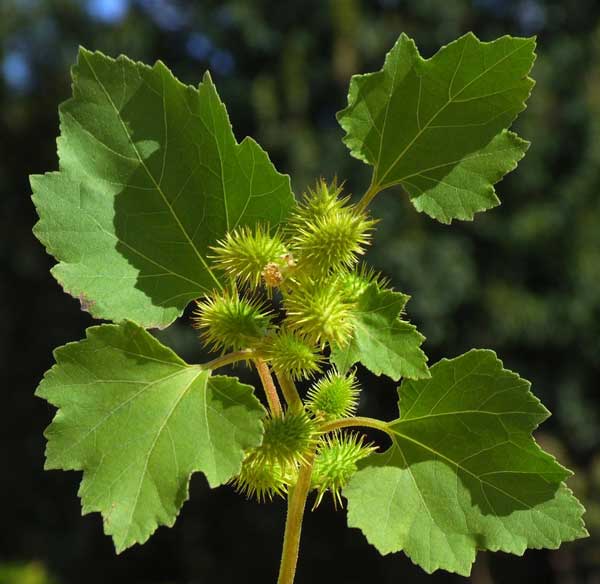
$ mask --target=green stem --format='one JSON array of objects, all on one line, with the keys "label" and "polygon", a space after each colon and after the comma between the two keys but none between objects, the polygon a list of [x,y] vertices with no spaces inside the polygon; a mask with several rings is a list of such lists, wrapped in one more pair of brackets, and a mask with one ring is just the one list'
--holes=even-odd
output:
[{"label": "green stem", "polygon": [[240,351],[229,353],[216,358],[208,362],[199,365],[200,368],[213,370],[236,362],[253,358],[254,352],[248,348]]},{"label": "green stem", "polygon": [[277,584],[293,584],[296,571],[300,542],[303,517],[308,496],[310,490],[311,480],[314,458],[314,453],[308,460],[306,465],[302,466],[299,472],[297,481],[288,496],[288,506],[280,568]]},{"label": "green stem", "polygon": [[293,380],[286,374],[276,370],[275,373],[285,399],[291,410],[295,411],[299,411],[303,409],[303,403]]},{"label": "green stem", "polygon": [[378,184],[372,182],[368,189],[359,201],[356,206],[356,210],[359,212],[365,212],[368,206],[376,195],[380,192],[380,188]]},{"label": "green stem", "polygon": [[378,429],[390,435],[390,431],[388,423],[377,419],[366,417],[359,417],[353,417],[340,419],[325,423],[319,428],[324,433],[347,427],[369,427]]},{"label": "green stem", "polygon": [[256,357],[254,360],[255,365],[263,386],[265,393],[272,415],[277,417],[281,417],[283,413],[277,390],[275,385],[269,368],[267,364],[263,359]]}]

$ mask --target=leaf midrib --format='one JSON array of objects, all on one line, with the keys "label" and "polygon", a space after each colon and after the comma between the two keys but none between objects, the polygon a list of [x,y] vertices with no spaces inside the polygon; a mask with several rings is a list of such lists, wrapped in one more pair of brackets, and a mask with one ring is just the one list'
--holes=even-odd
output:
[{"label": "leaf midrib", "polygon": [[[177,371],[172,372],[165,376],[150,382],[141,382],[145,383],[144,387],[122,402],[118,404],[115,408],[111,410],[98,422],[92,427],[82,436],[68,447],[61,452],[61,458],[67,454],[89,437],[92,433],[98,430],[111,418],[120,410],[127,405],[131,403],[144,394],[152,387],[156,385],[185,373],[188,373],[189,371],[180,367]],[[97,383],[123,383],[119,380],[95,380],[87,385],[93,385]],[[199,370],[192,381],[196,379],[203,370]],[[79,386],[82,384],[71,384],[74,386]],[[179,364],[173,364],[175,367]]]},{"label": "leaf midrib", "polygon": [[[145,458],[143,470],[140,473],[140,478],[128,522],[127,523],[127,530],[122,541],[126,545],[133,523],[133,517],[137,509],[142,488],[146,475],[149,461],[154,451],[157,442],[172,416],[175,411],[194,383],[201,374],[209,373],[207,370],[199,369],[196,375],[192,377],[190,381],[181,392],[169,411],[164,418],[162,423],[157,430],[153,441],[148,450]],[[206,380],[208,383],[208,374]]]},{"label": "leaf midrib", "polygon": [[[490,487],[522,505],[528,509],[534,508],[517,497],[505,491],[499,487],[483,479],[457,462],[439,452],[433,448],[403,433],[393,430],[393,431],[398,437],[406,440],[431,453],[436,457],[454,466],[470,476],[477,481]],[[399,449],[403,458],[407,464],[407,469],[411,466],[409,459],[404,453],[398,441],[394,440],[395,444]],[[495,512],[493,507],[488,499],[488,502],[492,512]],[[485,491],[482,491],[485,495]]]},{"label": "leaf midrib", "polygon": [[[387,171],[380,177],[374,180],[373,187],[381,190],[384,186],[384,181],[386,177],[406,153],[429,127],[434,120],[462,93],[471,85],[494,68],[523,48],[529,46],[525,42],[487,68],[474,78],[455,94],[450,96],[450,92],[457,72],[461,65],[466,45],[466,40],[463,46],[463,51],[455,69],[449,89],[449,96],[446,102],[428,121],[423,127],[419,129],[415,136],[388,167]],[[383,131],[380,140],[379,156],[374,168],[373,176],[377,177],[379,169],[383,139]],[[387,120],[387,115],[392,94],[395,90],[393,83],[384,120],[383,128],[385,128]],[[417,111],[419,111],[421,94],[419,91],[419,102],[417,105]],[[425,63],[418,53],[415,57]],[[395,66],[394,75],[394,80],[397,69]],[[387,185],[396,184],[397,180]]]},{"label": "leaf midrib", "polygon": [[162,188],[148,168],[141,156],[123,119],[120,112],[106,88],[98,76],[90,60],[84,52],[83,55],[96,81],[113,109],[132,148],[135,153],[139,163],[155,186],[156,191],[159,193],[163,201],[177,225],[206,271],[207,271],[215,282],[218,288],[221,289],[222,285],[209,266],[190,237],[168,200]]}]

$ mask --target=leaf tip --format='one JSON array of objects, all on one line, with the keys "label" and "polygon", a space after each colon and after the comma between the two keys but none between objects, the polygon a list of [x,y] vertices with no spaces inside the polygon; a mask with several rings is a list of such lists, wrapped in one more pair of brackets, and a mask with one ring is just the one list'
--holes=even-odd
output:
[{"label": "leaf tip", "polygon": [[78,45],[77,52],[77,58],[79,59],[84,56],[89,56],[93,54],[93,52],[82,45]]},{"label": "leaf tip", "polygon": [[202,84],[207,84],[207,86],[211,88],[215,88],[215,85],[211,75],[210,70],[207,69],[203,75],[202,78]]}]

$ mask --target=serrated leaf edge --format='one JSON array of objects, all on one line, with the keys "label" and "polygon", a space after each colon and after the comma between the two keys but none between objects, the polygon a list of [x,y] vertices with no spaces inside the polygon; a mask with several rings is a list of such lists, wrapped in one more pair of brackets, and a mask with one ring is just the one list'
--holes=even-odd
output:
[{"label": "serrated leaf edge", "polygon": [[[506,132],[515,142],[515,147],[519,147],[523,150],[521,156],[513,162],[507,171],[499,174],[486,189],[486,193],[496,202],[489,207],[478,212],[484,212],[501,204],[494,187],[505,175],[515,170],[519,162],[523,158],[529,147],[530,142],[523,139],[514,132],[508,130],[520,113],[526,109],[526,104],[537,82],[529,76],[537,59],[536,47],[537,43],[537,37],[515,37],[507,34],[490,41],[482,41],[470,31],[451,42],[441,46],[435,54],[427,58],[422,57],[413,39],[402,33],[392,48],[386,54],[383,66],[378,71],[355,75],[351,77],[347,99],[347,106],[336,113],[336,119],[345,132],[342,142],[348,147],[350,155],[367,164],[372,165],[361,151],[361,140],[352,136],[352,122],[345,118],[345,114],[354,106],[358,97],[358,80],[370,78],[374,76],[385,76],[385,70],[389,60],[401,42],[407,42],[415,54],[416,60],[425,63],[435,58],[439,53],[463,39],[472,38],[482,45],[490,45],[505,39],[518,39],[526,41],[532,41],[533,58],[530,66],[523,78],[530,82],[529,90],[521,103],[522,107],[516,111],[511,121],[502,132]],[[400,186],[409,176],[390,183],[376,184],[375,179],[377,172],[378,162],[372,164],[373,168],[372,180],[369,190],[373,189],[377,192],[381,192],[393,186]],[[459,217],[434,218],[445,224],[451,224],[453,219],[466,220],[473,220],[476,212]],[[418,212],[425,211],[409,197]],[[525,42],[517,50],[529,45]]]},{"label": "serrated leaf edge", "polygon": [[[61,366],[59,362],[69,349],[91,340],[99,333],[108,329],[118,330],[126,326],[134,326],[143,334],[147,335],[164,350],[169,352],[175,362],[163,361],[167,365],[179,366],[182,372],[190,368],[197,368],[197,373],[192,379],[169,415],[169,417],[197,380],[199,376],[206,373],[205,391],[211,379],[221,379],[234,380],[241,387],[254,397],[257,405],[264,409],[261,403],[254,395],[254,387],[247,384],[241,383],[238,377],[221,375],[212,375],[211,370],[203,368],[197,365],[191,365],[182,360],[171,348],[164,345],[146,330],[135,322],[130,320],[125,320],[118,323],[110,323],[92,326],[87,328],[85,338],[78,341],[72,341],[58,347],[53,352],[55,363],[44,374],[35,391],[35,396],[43,399],[58,409],[43,434],[49,442],[47,431],[61,415],[62,408],[58,407],[45,393],[43,387],[45,383]],[[192,475],[199,472],[204,475],[211,489],[227,483],[230,477],[219,482],[211,481],[203,471],[197,468],[191,471],[187,479],[183,496],[171,520],[164,523],[159,523],[154,516],[144,537],[127,542],[129,531],[122,539],[121,543],[117,542],[115,535],[108,531],[108,522],[110,518],[110,512],[104,512],[99,508],[90,505],[86,505],[83,501],[83,490],[85,475],[91,471],[86,466],[72,467],[53,465],[49,466],[46,459],[44,470],[61,470],[82,472],[81,479],[77,494],[81,501],[82,509],[82,516],[97,512],[101,515],[105,535],[109,536],[113,542],[117,555],[136,544],[142,545],[161,527],[172,527],[175,523],[180,514],[184,504],[189,500],[189,487]],[[244,456],[239,461],[232,477],[240,473]],[[262,429],[262,421],[257,418],[256,429]],[[259,446],[262,441],[262,431],[261,438],[254,446]],[[133,505],[132,517],[138,502]],[[153,359],[141,354],[139,356],[148,359]],[[128,529],[134,524],[130,521]]]}]

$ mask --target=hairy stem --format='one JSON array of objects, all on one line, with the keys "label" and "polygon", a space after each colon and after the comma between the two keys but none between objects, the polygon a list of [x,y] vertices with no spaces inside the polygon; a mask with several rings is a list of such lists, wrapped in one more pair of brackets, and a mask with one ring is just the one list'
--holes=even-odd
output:
[{"label": "hairy stem", "polygon": [[237,362],[253,358],[254,352],[249,349],[239,351],[230,353],[223,355],[205,363],[199,365],[200,368],[213,370]]},{"label": "hairy stem", "polygon": [[278,580],[278,584],[293,584],[296,571],[300,542],[303,517],[307,499],[310,489],[311,480],[314,458],[314,453],[308,460],[306,465],[302,466],[299,471],[297,482],[288,495],[288,506],[280,568]]},{"label": "hairy stem", "polygon": [[266,362],[262,359],[257,357],[254,362],[261,380],[270,409],[273,416],[282,416],[282,409],[278,394],[269,368]]},{"label": "hairy stem", "polygon": [[390,434],[388,423],[374,418],[364,417],[357,416],[357,417],[344,418],[325,423],[319,428],[324,433],[347,427],[368,427],[377,429],[389,434]]},{"label": "hairy stem", "polygon": [[282,372],[275,371],[277,379],[287,404],[292,411],[299,411],[303,409],[303,403],[293,380],[286,374]]},{"label": "hairy stem", "polygon": [[364,212],[375,196],[380,192],[380,188],[378,184],[372,182],[368,189],[359,201],[356,206],[356,210],[359,212]]}]

